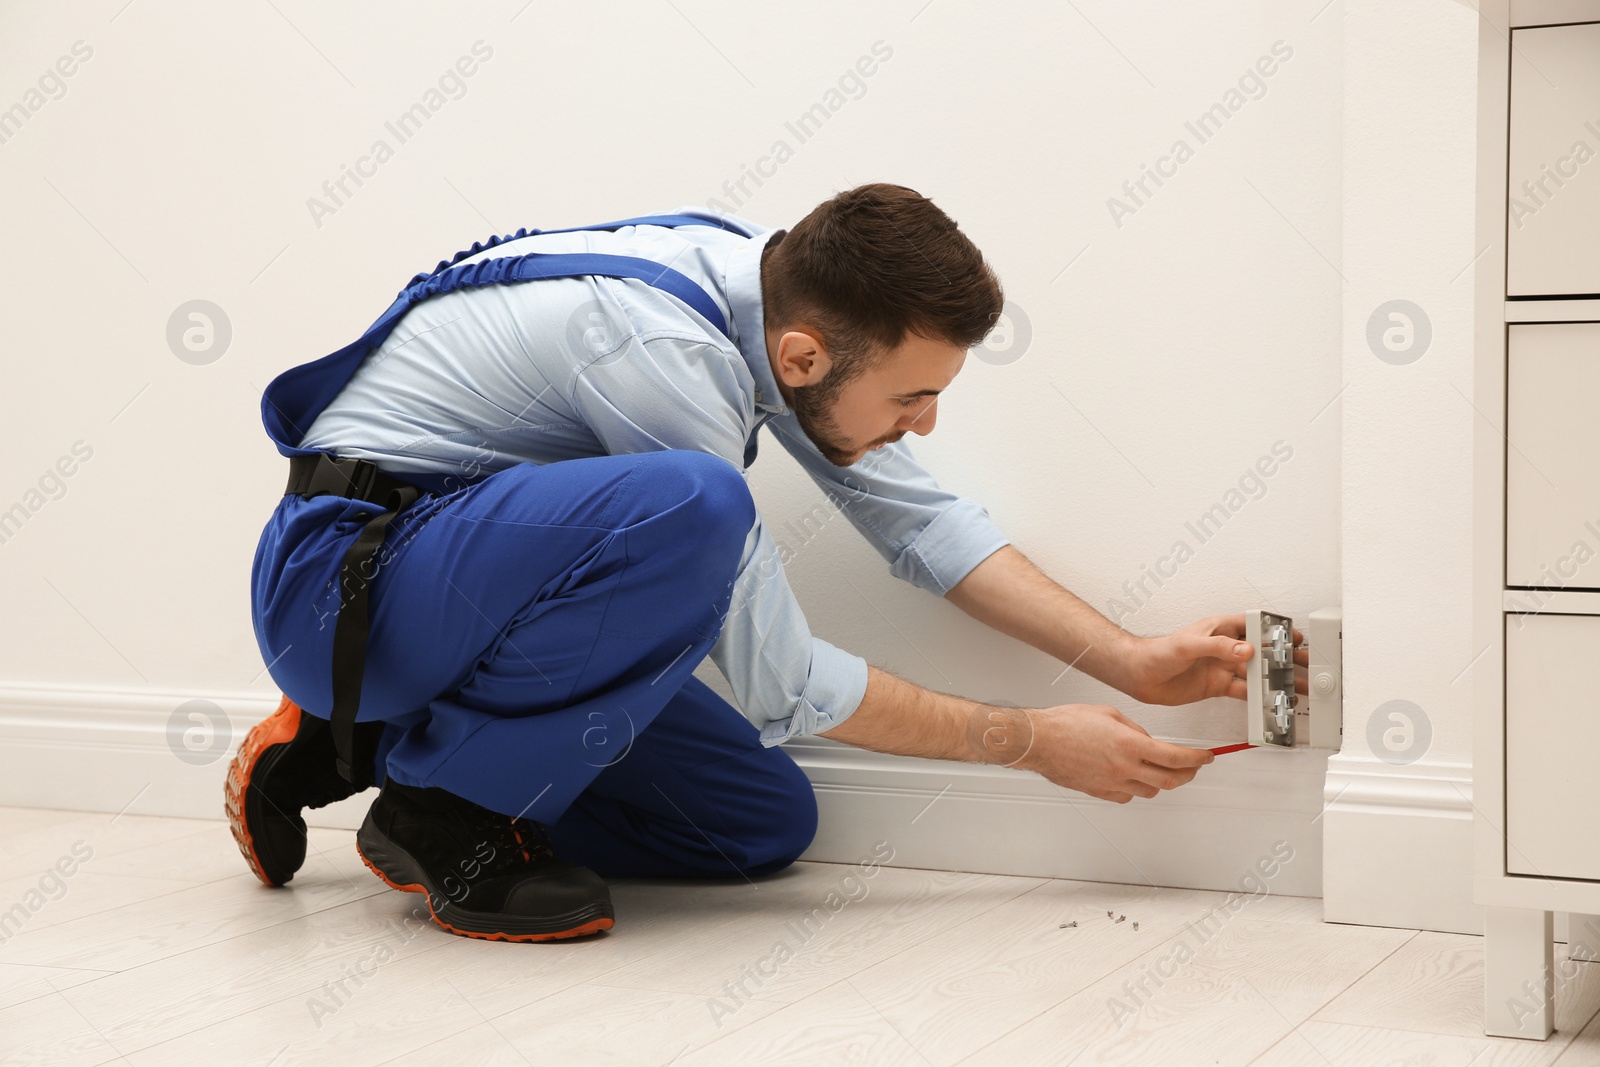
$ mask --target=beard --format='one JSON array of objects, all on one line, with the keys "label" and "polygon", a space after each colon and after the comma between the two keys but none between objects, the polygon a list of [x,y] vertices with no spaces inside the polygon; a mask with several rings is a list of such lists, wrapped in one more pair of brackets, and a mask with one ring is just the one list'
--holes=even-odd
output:
[{"label": "beard", "polygon": [[822,455],[835,466],[848,467],[856,461],[856,450],[849,447],[850,442],[840,429],[834,416],[834,407],[848,380],[835,371],[814,385],[792,387],[790,405],[802,430]]}]

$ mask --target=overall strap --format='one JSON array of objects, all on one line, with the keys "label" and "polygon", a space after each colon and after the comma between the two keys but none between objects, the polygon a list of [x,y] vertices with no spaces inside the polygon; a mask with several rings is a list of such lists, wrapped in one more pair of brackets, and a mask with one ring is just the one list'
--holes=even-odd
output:
[{"label": "overall strap", "polygon": [[746,237],[755,237],[755,233],[743,227],[733,225],[726,219],[673,214],[644,216],[587,226],[548,230],[531,230],[521,227],[515,234],[492,237],[458,253],[450,259],[440,261],[433,270],[419,273],[408,282],[409,287],[487,249],[515,240],[534,235],[590,231],[613,231],[627,226],[650,225],[673,227],[693,225],[710,226],[737,233]]},{"label": "overall strap", "polygon": [[344,553],[340,569],[340,607],[335,623],[332,650],[330,731],[336,754],[336,769],[341,777],[361,790],[372,784],[375,770],[371,763],[356,759],[355,726],[363,683],[370,624],[369,591],[376,569],[374,562],[392,520],[419,497],[419,491],[412,486],[389,490],[379,504],[384,510],[366,520],[360,532]]},{"label": "overall strap", "polygon": [[679,299],[725,335],[729,332],[725,317],[710,294],[685,275],[655,261],[636,257],[594,253],[533,253],[487,260],[457,267],[461,261],[487,249],[531,235],[615,229],[633,225],[708,226],[754,236],[724,220],[687,215],[655,215],[553,231],[519,229],[516,234],[490,238],[415,276],[390,306],[356,341],[323,358],[286,370],[271,381],[262,396],[262,421],[283,456],[314,455],[317,451],[297,446],[316,417],[328,406],[367,355],[381,345],[403,316],[420,301],[453,290],[554,278],[597,276],[639,279]]},{"label": "overall strap", "polygon": [[726,319],[721,310],[705,290],[680,272],[648,259],[600,253],[529,253],[519,256],[482,260],[473,264],[452,267],[426,278],[406,291],[404,297],[411,305],[432,296],[460,289],[481,287],[496,284],[511,284],[541,279],[593,275],[636,278],[668,293],[691,307],[726,337],[728,330]]}]

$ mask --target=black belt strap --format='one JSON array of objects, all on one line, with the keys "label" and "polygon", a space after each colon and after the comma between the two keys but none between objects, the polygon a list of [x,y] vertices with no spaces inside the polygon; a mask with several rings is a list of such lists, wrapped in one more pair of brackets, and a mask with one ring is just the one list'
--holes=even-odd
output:
[{"label": "black belt strap", "polygon": [[371,565],[393,518],[421,495],[417,487],[382,473],[373,462],[321,454],[291,457],[287,493],[312,497],[326,493],[355,499],[381,506],[384,510],[370,517],[343,557],[340,572],[340,606],[333,639],[331,734],[335,745],[339,775],[359,789],[373,785],[371,762],[355,759],[355,720],[359,708],[370,625],[368,591],[377,569]]},{"label": "black belt strap", "polygon": [[325,452],[312,455],[298,455],[290,457],[290,473],[285,493],[312,496],[331,494],[372,503],[381,503],[391,491],[414,487],[409,483],[383,473],[372,461],[349,458],[337,458]]}]

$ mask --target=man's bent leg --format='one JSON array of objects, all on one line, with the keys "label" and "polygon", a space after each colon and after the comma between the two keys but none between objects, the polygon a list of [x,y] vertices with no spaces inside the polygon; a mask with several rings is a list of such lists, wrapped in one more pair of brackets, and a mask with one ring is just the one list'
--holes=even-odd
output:
[{"label": "man's bent leg", "polygon": [[769,873],[789,865],[811,844],[817,825],[817,805],[810,781],[783,750],[761,746],[757,729],[736,709],[692,675],[646,730],[633,737],[614,737],[592,757],[608,763],[550,830],[558,854],[608,877],[736,877]]},{"label": "man's bent leg", "polygon": [[[493,810],[551,823],[602,769],[593,747],[605,737],[644,731],[716,640],[755,509],[741,473],[721,458],[697,452],[665,451],[512,467],[446,498],[425,498],[392,524],[370,592],[372,623],[359,719],[389,721],[403,729],[385,760],[389,777],[409,787],[437,787]],[[271,586],[258,575],[258,631],[284,691],[314,715],[328,713],[332,626],[316,601],[337,596],[335,560],[358,525],[344,521],[313,545],[296,545],[296,581]]]}]

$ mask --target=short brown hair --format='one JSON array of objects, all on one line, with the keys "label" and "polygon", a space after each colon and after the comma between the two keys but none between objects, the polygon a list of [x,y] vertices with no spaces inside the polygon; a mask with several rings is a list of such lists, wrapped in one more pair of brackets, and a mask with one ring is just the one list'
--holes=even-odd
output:
[{"label": "short brown hair", "polygon": [[791,229],[773,236],[763,253],[762,288],[766,321],[784,327],[806,323],[821,332],[823,343],[851,377],[901,344],[908,333],[968,348],[984,340],[999,317],[1004,300],[1001,284],[977,247],[959,229],[956,223],[929,199],[906,187],[874,182],[847,190],[820,204]]}]

